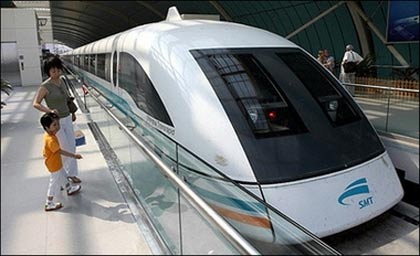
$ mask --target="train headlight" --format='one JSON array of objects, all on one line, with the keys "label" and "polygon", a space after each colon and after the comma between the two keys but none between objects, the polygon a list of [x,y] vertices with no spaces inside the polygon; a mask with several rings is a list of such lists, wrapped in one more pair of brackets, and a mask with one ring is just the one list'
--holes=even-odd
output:
[{"label": "train headlight", "polygon": [[328,110],[331,111],[336,111],[338,107],[338,101],[336,100],[332,100],[334,101],[330,101],[328,104]]},{"label": "train headlight", "polygon": [[252,123],[256,123],[256,122],[258,118],[258,113],[256,109],[248,109],[248,114],[251,119],[254,122]]}]

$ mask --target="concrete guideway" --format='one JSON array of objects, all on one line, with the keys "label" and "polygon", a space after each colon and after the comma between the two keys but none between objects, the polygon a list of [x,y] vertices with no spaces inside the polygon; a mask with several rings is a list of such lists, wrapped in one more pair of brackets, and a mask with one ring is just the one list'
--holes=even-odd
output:
[{"label": "concrete guideway", "polygon": [[404,202],[400,202],[390,210],[370,221],[346,231],[340,233],[323,239],[322,240],[336,249],[344,255],[419,255],[419,208],[415,207]]}]

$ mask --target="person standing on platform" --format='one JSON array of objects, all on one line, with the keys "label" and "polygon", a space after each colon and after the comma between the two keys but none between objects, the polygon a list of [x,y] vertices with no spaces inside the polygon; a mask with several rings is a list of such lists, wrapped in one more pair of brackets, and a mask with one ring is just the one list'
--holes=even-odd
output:
[{"label": "person standing on platform", "polygon": [[324,65],[325,61],[324,51],[322,50],[320,50],[319,49],[318,54],[317,60],[323,65]]},{"label": "person standing on platform", "polygon": [[60,187],[65,186],[68,195],[72,195],[80,191],[81,187],[80,185],[72,185],[67,181],[66,176],[62,168],[63,166],[61,155],[62,155],[76,159],[80,159],[83,157],[79,154],[71,153],[61,149],[58,139],[56,135],[60,128],[59,116],[57,114],[50,112],[51,113],[46,113],[41,117],[40,122],[45,131],[44,138],[44,144],[43,155],[45,159],[45,164],[50,174],[50,178],[47,195],[47,198],[44,210],[49,211],[60,209],[63,205],[59,202],[54,202],[54,198],[59,193]]},{"label": "person standing on platform", "polygon": [[[354,84],[355,82],[355,75],[356,71],[348,72],[346,73],[343,66],[345,63],[352,62],[356,64],[356,65],[362,61],[363,61],[363,59],[358,53],[353,50],[354,49],[352,45],[350,44],[346,46],[346,50],[343,57],[341,64],[340,77],[340,81],[344,83],[349,83]],[[354,96],[354,86],[346,86],[350,93]]]},{"label": "person standing on platform", "polygon": [[335,62],[335,60],[333,56],[328,53],[330,52],[326,49],[325,48],[323,52],[325,60],[323,64],[330,72],[334,74]]},{"label": "person standing on platform", "polygon": [[[65,84],[61,78],[63,66],[61,59],[57,56],[52,56],[47,59],[44,65],[44,70],[47,75],[48,73],[49,78],[43,82],[37,91],[32,106],[42,112],[49,113],[56,113],[60,118],[60,124],[61,128],[57,135],[59,141],[62,148],[67,151],[72,152],[76,152],[76,147],[73,123],[71,123],[77,119],[75,113],[70,113],[67,103],[68,94],[66,92]],[[78,173],[78,167],[77,162],[75,159],[67,157],[63,157],[64,168],[67,174],[67,178],[74,183],[79,183],[82,181],[77,177]],[[40,103],[45,99],[46,106]]]}]

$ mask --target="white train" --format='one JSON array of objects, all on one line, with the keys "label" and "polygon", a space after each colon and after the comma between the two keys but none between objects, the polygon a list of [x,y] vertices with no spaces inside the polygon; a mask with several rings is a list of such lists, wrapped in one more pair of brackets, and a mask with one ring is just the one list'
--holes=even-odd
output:
[{"label": "white train", "polygon": [[353,99],[339,81],[302,48],[280,36],[264,30],[236,23],[207,20],[183,20],[176,9],[172,6],[165,21],[139,26],[78,48],[64,54],[63,58],[73,65],[73,69],[84,76],[86,82],[95,87],[116,103],[129,110],[168,137],[231,179],[239,183],[256,195],[320,237],[337,233],[365,222],[388,210],[403,198],[403,190],[393,165],[374,129]]}]

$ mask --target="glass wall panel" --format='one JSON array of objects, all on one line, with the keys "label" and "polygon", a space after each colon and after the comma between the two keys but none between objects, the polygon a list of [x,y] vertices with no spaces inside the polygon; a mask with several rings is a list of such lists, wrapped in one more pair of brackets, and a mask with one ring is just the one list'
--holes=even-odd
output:
[{"label": "glass wall panel", "polygon": [[[144,152],[126,133],[109,114],[104,111],[103,107],[109,110],[121,122],[141,141],[159,157],[166,165],[179,174],[179,177],[255,247],[259,251],[264,254],[332,254],[328,247],[289,219],[270,207],[234,182],[228,179],[205,163],[164,135],[151,127],[130,112],[122,112],[120,108],[115,106],[100,94],[91,88],[87,101],[91,120],[96,123],[122,165],[123,173],[152,223],[172,254],[239,254],[232,244],[211,221],[201,214],[188,198],[181,192],[169,178]],[[101,105],[94,100],[90,96],[95,96]]]},{"label": "glass wall panel", "polygon": [[224,178],[214,170],[199,160],[183,149],[179,147],[178,151],[179,157],[179,175],[193,190],[242,235],[262,254],[276,254],[280,255],[301,254],[330,254],[319,242],[314,240],[312,236],[286,216],[271,208],[230,180]]}]

